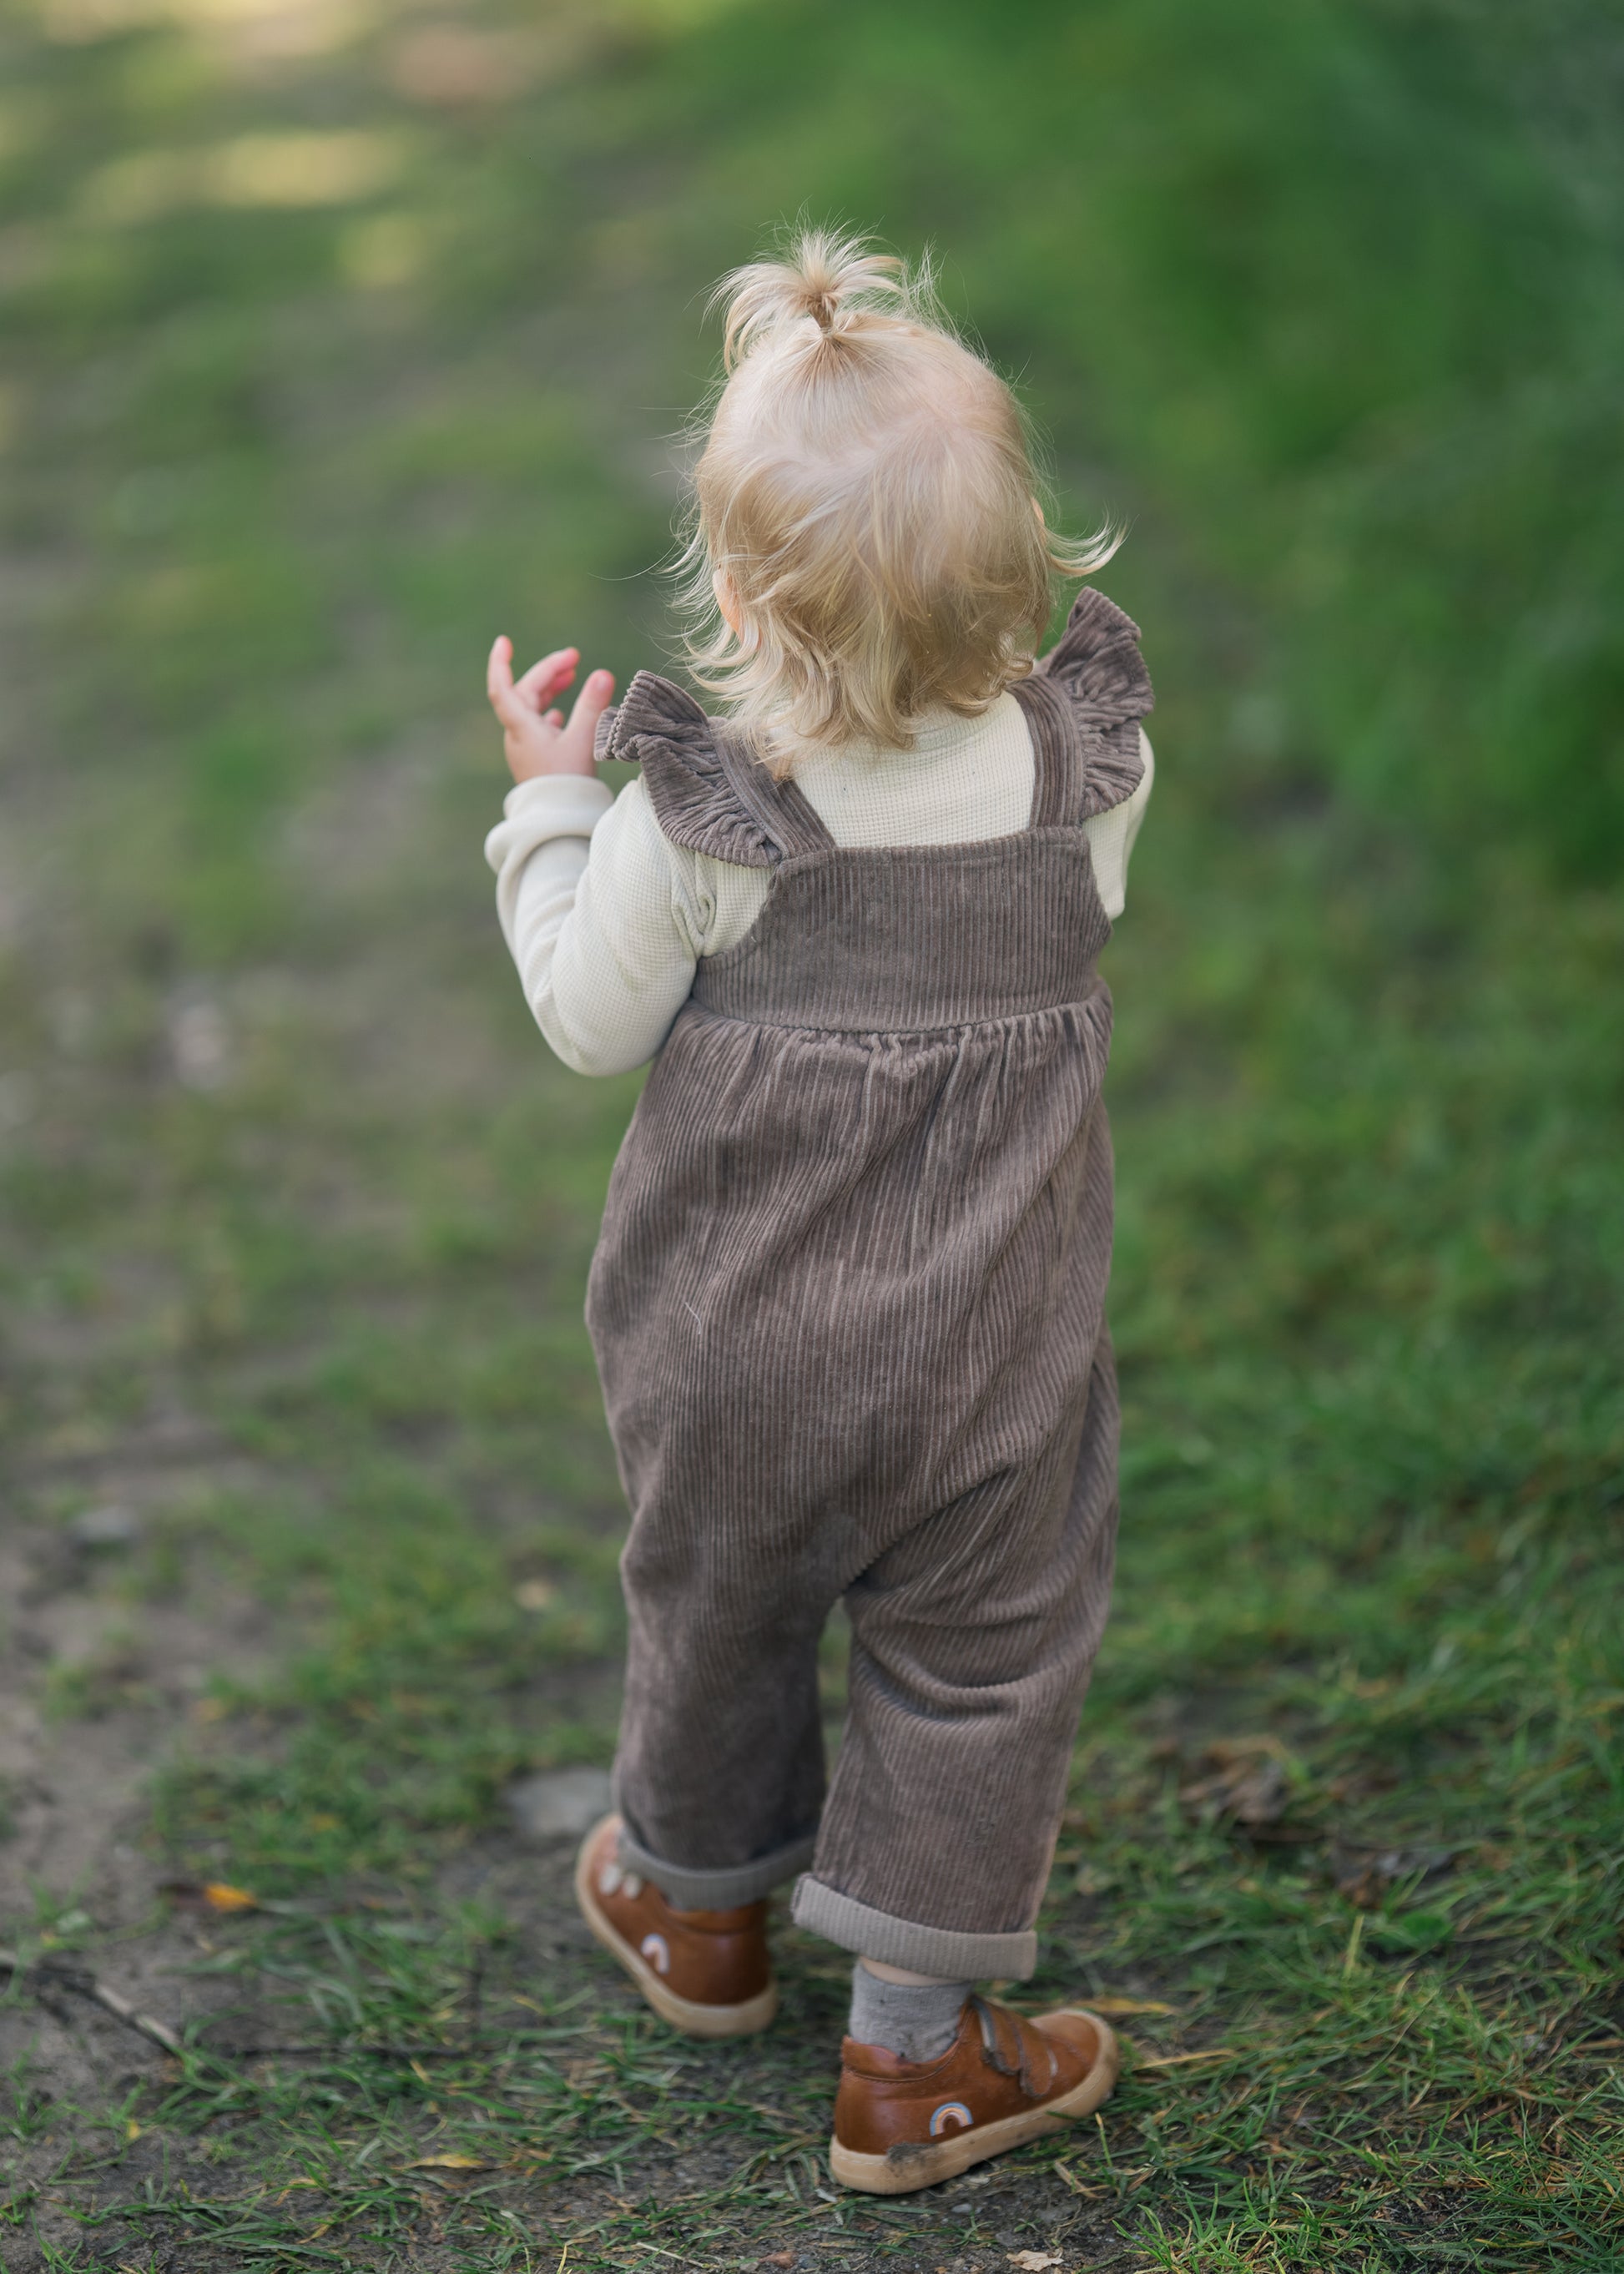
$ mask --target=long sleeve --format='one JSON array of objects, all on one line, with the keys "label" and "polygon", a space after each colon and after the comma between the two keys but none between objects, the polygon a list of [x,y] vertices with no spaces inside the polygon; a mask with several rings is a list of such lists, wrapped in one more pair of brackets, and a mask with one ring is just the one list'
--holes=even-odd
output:
[{"label": "long sleeve", "polygon": [[1122,804],[1090,817],[1083,825],[1090,845],[1097,886],[1106,915],[1114,923],[1125,909],[1128,865],[1151,794],[1154,773],[1154,756],[1148,736],[1139,728],[1139,743],[1144,769],[1142,779],[1132,796]]},{"label": "long sleeve", "polygon": [[518,785],[506,799],[504,820],[486,838],[485,857],[497,874],[498,912],[530,1008],[548,1043],[576,1072],[606,1075],[641,1065],[656,1052],[688,991],[704,936],[706,912],[692,891],[689,863],[673,858],[638,780],[614,797],[605,786],[588,778],[551,776]]}]

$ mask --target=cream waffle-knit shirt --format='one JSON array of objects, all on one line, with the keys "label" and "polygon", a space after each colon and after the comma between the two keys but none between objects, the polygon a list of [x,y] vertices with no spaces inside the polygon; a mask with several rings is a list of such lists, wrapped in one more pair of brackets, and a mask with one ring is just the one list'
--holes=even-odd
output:
[{"label": "cream waffle-knit shirt", "polygon": [[[662,833],[641,778],[615,795],[596,778],[560,774],[526,780],[508,793],[503,818],[485,839],[485,856],[496,873],[499,916],[534,1017],[555,1053],[578,1073],[605,1075],[640,1066],[655,1055],[690,989],[698,960],[729,950],[748,933],[769,894],[771,871],[732,864],[672,845]],[[795,764],[795,781],[840,847],[960,843],[1014,833],[1027,825],[1034,787],[1034,758],[1024,712],[1008,693],[971,720],[946,712],[929,715],[910,750],[854,743],[807,752]],[[1154,762],[1141,728],[1144,779],[1129,801],[1084,823],[1102,905],[1113,922],[1124,909],[1127,865],[1151,790]]]}]

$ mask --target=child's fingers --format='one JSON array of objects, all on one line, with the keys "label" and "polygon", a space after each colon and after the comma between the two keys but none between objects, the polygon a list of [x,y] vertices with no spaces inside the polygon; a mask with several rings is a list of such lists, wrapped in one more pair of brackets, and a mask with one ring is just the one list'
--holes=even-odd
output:
[{"label": "child's fingers", "polygon": [[492,709],[505,727],[521,723],[524,708],[515,694],[511,668],[512,643],[506,636],[500,636],[492,645],[487,665],[487,695]]},{"label": "child's fingers", "polygon": [[532,665],[516,682],[516,693],[532,711],[539,711],[547,700],[572,682],[579,659],[579,651],[570,648],[552,653]]},{"label": "child's fingers", "polygon": [[598,719],[609,704],[614,690],[614,680],[610,673],[599,670],[590,674],[572,707],[567,732],[585,741],[590,747]]}]

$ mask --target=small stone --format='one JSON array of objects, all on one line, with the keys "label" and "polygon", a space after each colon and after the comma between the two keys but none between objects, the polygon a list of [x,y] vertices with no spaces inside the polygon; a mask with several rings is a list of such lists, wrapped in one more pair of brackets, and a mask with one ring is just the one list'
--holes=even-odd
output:
[{"label": "small stone", "polygon": [[222,1006],[210,996],[192,987],[178,990],[166,1007],[168,1039],[173,1071],[181,1086],[198,1093],[211,1093],[224,1087],[231,1073],[232,1039],[230,1028]]},{"label": "small stone", "polygon": [[581,1835],[611,1809],[610,1780],[607,1772],[588,1766],[534,1774],[509,1786],[504,1798],[521,1834],[528,1838],[548,1839]]},{"label": "small stone", "polygon": [[88,1549],[130,1547],[137,1541],[141,1532],[139,1519],[131,1510],[117,1503],[88,1508],[71,1519],[68,1526],[69,1535],[76,1546]]}]

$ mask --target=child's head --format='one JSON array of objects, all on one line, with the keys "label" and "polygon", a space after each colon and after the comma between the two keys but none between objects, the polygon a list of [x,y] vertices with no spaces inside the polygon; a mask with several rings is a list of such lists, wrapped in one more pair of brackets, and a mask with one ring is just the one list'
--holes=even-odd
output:
[{"label": "child's head", "polygon": [[804,233],[784,260],[748,266],[725,279],[726,379],[695,473],[697,525],[689,552],[690,595],[707,623],[690,650],[699,683],[728,697],[734,715],[773,746],[866,739],[906,747],[922,712],[939,706],[972,716],[1026,673],[1051,610],[1053,572],[1086,576],[1115,549],[1109,537],[1071,546],[1049,536],[1038,508],[1026,432],[1010,388],[946,328],[924,276],[852,239]]}]

